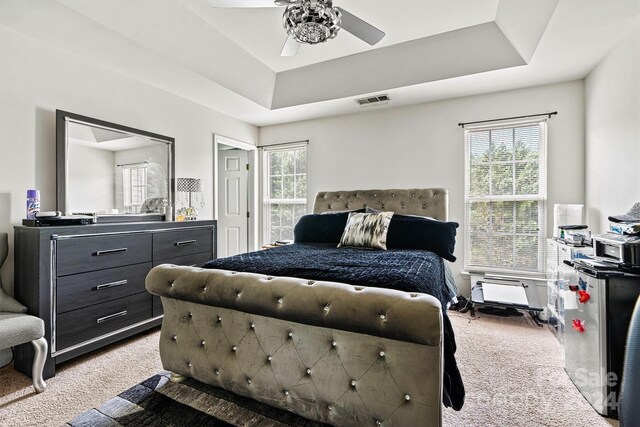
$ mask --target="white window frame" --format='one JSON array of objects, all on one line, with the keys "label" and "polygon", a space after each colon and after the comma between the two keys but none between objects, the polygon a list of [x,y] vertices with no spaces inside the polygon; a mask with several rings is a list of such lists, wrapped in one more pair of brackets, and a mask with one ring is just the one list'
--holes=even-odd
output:
[{"label": "white window frame", "polygon": [[[464,246],[465,270],[472,272],[485,272],[539,274],[544,272],[545,264],[545,253],[547,229],[547,158],[548,126],[547,119],[538,120],[509,121],[490,125],[476,125],[466,126],[464,135],[465,151],[465,206],[464,210],[465,228],[465,242]],[[541,138],[538,149],[539,175],[539,195],[522,195],[470,196],[470,135],[475,131],[486,131],[528,126],[539,125]],[[476,265],[470,263],[470,244],[471,240],[470,211],[470,203],[478,201],[525,201],[527,200],[537,201],[541,207],[538,211],[538,264],[536,270]]]},{"label": "white window frame", "polygon": [[270,208],[272,204],[291,204],[304,205],[307,212],[308,196],[308,168],[306,173],[307,181],[307,198],[301,199],[273,199],[269,198],[270,190],[270,176],[269,154],[279,151],[289,151],[299,149],[306,149],[307,163],[308,166],[308,141],[278,144],[262,147],[262,157],[261,161],[262,171],[261,177],[263,181],[261,198],[263,215],[262,216],[261,239],[263,245],[271,243],[270,238]]},{"label": "white window frame", "polygon": [[[125,213],[139,213],[140,208],[146,199],[147,196],[148,162],[139,162],[130,164],[122,165],[123,175],[123,202]],[[135,169],[142,170],[144,177],[144,183],[141,185],[132,185],[131,180],[131,172]],[[136,205],[132,204],[132,192],[134,187],[141,187],[143,196],[140,204]],[[131,211],[131,207],[136,207],[135,212]]]}]

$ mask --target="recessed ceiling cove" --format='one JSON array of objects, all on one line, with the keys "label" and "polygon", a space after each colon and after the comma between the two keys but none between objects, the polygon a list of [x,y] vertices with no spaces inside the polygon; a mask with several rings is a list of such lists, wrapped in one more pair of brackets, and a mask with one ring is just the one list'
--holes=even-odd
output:
[{"label": "recessed ceiling cove", "polygon": [[[347,0],[332,0],[331,4],[386,33],[374,46],[341,27],[327,42],[300,45],[296,56],[280,56],[288,32],[283,26],[283,13],[288,6],[225,8],[211,6],[213,1],[237,4],[236,0],[30,0],[26,1],[7,1],[0,14],[0,26],[10,29],[14,37],[26,37],[23,42],[78,58],[259,126],[360,111],[353,99],[388,92],[392,99],[385,108],[584,78],[637,22],[640,12],[637,0],[606,2],[599,0]],[[269,5],[268,0],[242,0],[242,4]],[[291,4],[302,0],[277,0]],[[294,16],[292,26],[300,24]]]}]

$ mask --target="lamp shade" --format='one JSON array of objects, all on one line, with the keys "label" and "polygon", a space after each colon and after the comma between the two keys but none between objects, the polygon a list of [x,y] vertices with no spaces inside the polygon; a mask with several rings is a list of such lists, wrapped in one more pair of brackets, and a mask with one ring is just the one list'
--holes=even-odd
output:
[{"label": "lamp shade", "polygon": [[176,184],[178,192],[202,192],[201,186],[201,179],[191,178],[177,178],[177,182]]}]

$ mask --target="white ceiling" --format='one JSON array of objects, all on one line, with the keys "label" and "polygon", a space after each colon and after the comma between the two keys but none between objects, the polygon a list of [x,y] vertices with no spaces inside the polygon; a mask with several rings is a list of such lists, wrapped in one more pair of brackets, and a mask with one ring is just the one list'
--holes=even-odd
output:
[{"label": "white ceiling", "polygon": [[[384,108],[584,78],[593,68],[640,20],[640,1],[633,0],[336,0],[336,4],[365,19],[385,31],[388,36],[374,49],[346,32],[320,46],[302,46],[296,58],[281,58],[279,54],[285,36],[280,21],[281,8],[219,10],[209,6],[207,0],[0,0],[0,24],[110,69],[221,112],[259,126],[362,111],[352,99],[356,97],[385,91],[393,98]],[[473,55],[487,60],[475,67],[468,66]]]},{"label": "white ceiling", "polygon": [[382,0],[334,0],[334,5],[343,8],[382,30],[386,33],[385,38],[375,46],[370,46],[345,31],[340,31],[335,39],[315,46],[302,46],[297,55],[292,57],[280,57],[279,54],[286,38],[286,33],[282,26],[282,15],[285,8],[212,8],[207,0],[180,0],[187,6],[245,50],[276,72],[288,70],[358,53],[492,21],[495,19],[499,0],[422,0],[414,1]]}]

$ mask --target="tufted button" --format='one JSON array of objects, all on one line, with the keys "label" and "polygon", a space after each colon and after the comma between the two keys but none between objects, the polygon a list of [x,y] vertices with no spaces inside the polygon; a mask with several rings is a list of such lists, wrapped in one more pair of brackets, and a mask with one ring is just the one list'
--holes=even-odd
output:
[{"label": "tufted button", "polygon": [[405,401],[410,401],[411,399],[411,398],[409,394],[405,394],[406,395],[404,397]]},{"label": "tufted button", "polygon": [[251,323],[250,326],[251,329],[255,329],[255,324],[253,323]]},{"label": "tufted button", "polygon": [[392,193],[391,196],[394,197],[395,197],[395,193]]},{"label": "tufted button", "polygon": [[426,208],[426,204],[422,204],[422,209],[425,209]]},{"label": "tufted button", "polygon": [[217,375],[218,377],[219,373],[219,370],[215,369],[217,370],[214,370],[215,375]]},{"label": "tufted button", "polygon": [[273,280],[273,277],[271,276],[267,276],[266,280]]},{"label": "tufted button", "polygon": [[314,285],[315,281],[310,280],[306,283],[309,285]]},{"label": "tufted button", "polygon": [[330,307],[327,303],[327,305],[325,305],[323,309],[325,312],[329,312],[330,311]]},{"label": "tufted button", "polygon": [[175,341],[177,340],[177,336],[175,335],[173,335],[171,339]]},{"label": "tufted button", "polygon": [[221,318],[219,315],[217,318],[217,322],[220,323],[222,319]]},{"label": "tufted button", "polygon": [[306,374],[309,375],[311,375],[311,369],[309,368],[306,369]]},{"label": "tufted button", "polygon": [[171,284],[170,282],[170,287],[174,287],[174,282],[172,282]]},{"label": "tufted button", "polygon": [[379,316],[381,320],[385,320],[386,319],[386,315],[383,313],[382,312]]},{"label": "tufted button", "polygon": [[377,194],[373,194],[374,199],[376,196],[377,198]]},{"label": "tufted button", "polygon": [[200,344],[202,345],[200,346],[204,346],[205,344],[205,340],[202,340]]},{"label": "tufted button", "polygon": [[381,208],[384,209],[385,209],[385,205],[386,204],[382,203]]},{"label": "tufted button", "polygon": [[192,363],[190,362],[188,362],[188,367],[192,367]]},{"label": "tufted button", "polygon": [[384,351],[380,351],[379,354],[380,357],[385,357],[385,353]]},{"label": "tufted button", "polygon": [[282,304],[283,302],[283,298],[279,297],[281,298],[277,298],[277,302],[278,304]]},{"label": "tufted button", "polygon": [[333,410],[333,406],[332,405],[328,405],[327,408],[329,411]]},{"label": "tufted button", "polygon": [[332,347],[336,347],[337,343],[334,341],[331,342]]},{"label": "tufted button", "polygon": [[204,286],[203,285],[202,290],[203,293],[206,292],[207,288],[208,287]]},{"label": "tufted button", "polygon": [[269,364],[272,360],[272,356],[268,356],[267,358],[267,362],[269,362]]},{"label": "tufted button", "polygon": [[351,380],[350,383],[351,387],[355,388],[357,383],[356,382],[355,380]]},{"label": "tufted button", "polygon": [[338,199],[342,198],[342,196],[340,193],[337,197]]},{"label": "tufted button", "polygon": [[237,298],[240,298],[241,294],[240,292],[237,292],[236,295]]},{"label": "tufted button", "polygon": [[363,207],[366,208],[367,208],[367,204],[364,204]]},{"label": "tufted button", "polygon": [[289,391],[285,390],[284,392],[285,396],[289,396],[290,392],[289,394]]},{"label": "tufted button", "polygon": [[249,379],[247,379],[247,383],[250,384],[252,383],[252,381],[249,377]]},{"label": "tufted button", "polygon": [[293,337],[293,332],[289,331],[288,333],[288,337],[291,338]]},{"label": "tufted button", "polygon": [[383,423],[379,420],[376,420],[375,422],[376,426],[381,426],[382,424]]},{"label": "tufted button", "polygon": [[190,311],[188,314],[189,319],[190,318],[194,317],[193,316],[193,315]]},{"label": "tufted button", "polygon": [[234,352],[237,350],[237,346],[233,346],[231,350]]},{"label": "tufted button", "polygon": [[415,197],[415,193],[413,193],[412,192],[411,197]]}]

